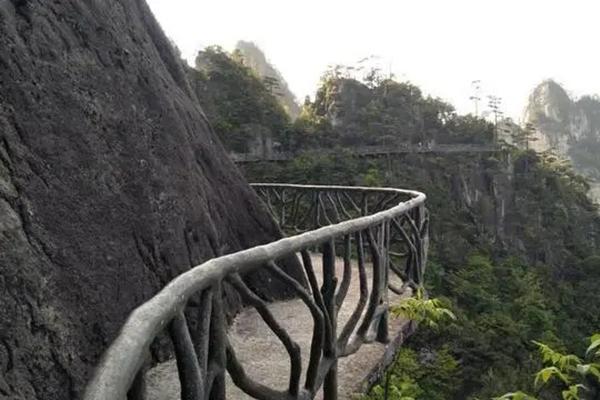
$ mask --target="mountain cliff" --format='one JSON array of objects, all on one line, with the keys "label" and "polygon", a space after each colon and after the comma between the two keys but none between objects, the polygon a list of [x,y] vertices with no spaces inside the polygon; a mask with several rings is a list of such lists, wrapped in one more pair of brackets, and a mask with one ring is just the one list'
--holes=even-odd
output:
[{"label": "mountain cliff", "polygon": [[[143,0],[0,1],[0,399],[55,400],[80,398],[83,386],[104,349],[109,345],[131,310],[150,297],[176,275],[212,257],[274,240],[279,237],[277,228],[259,204],[259,200],[232,163],[210,127],[177,56]],[[284,296],[286,291],[255,275],[253,285],[271,296]]]},{"label": "mountain cliff", "polygon": [[531,143],[531,147],[539,151],[551,150],[572,162],[575,169],[589,179],[591,187],[590,195],[596,200],[600,200],[600,99],[594,96],[584,96],[576,100],[571,98],[562,86],[551,80],[547,80],[536,87],[531,94],[525,113],[525,122],[533,125],[535,129],[534,139]]},{"label": "mountain cliff", "polygon": [[296,98],[289,88],[287,83],[282,75],[267,59],[264,53],[254,42],[240,41],[236,45],[236,50],[242,58],[245,65],[249,67],[271,87],[273,92],[276,96],[281,104],[293,120],[300,114],[300,108]]},{"label": "mountain cliff", "polygon": [[218,47],[209,47],[197,54],[195,65],[195,69],[188,71],[193,89],[216,132],[227,150],[244,153],[267,154],[283,140],[283,136],[289,127],[290,118],[276,97],[253,71],[239,60]]},{"label": "mountain cliff", "polygon": [[303,108],[303,112],[296,122],[307,131],[311,131],[311,135],[305,135],[305,143],[313,137],[320,136],[314,143],[318,146],[322,146],[326,143],[331,146],[382,145],[401,145],[409,143],[422,145],[459,143],[464,144],[490,144],[493,137],[493,126],[484,121],[470,116],[458,115],[453,106],[440,99],[424,95],[418,87],[408,82],[399,82],[377,74],[371,81],[363,81],[347,76],[335,67],[325,74],[317,91],[314,102],[306,102]]},{"label": "mountain cliff", "polygon": [[[285,163],[257,162],[244,165],[249,179],[266,182],[286,182],[414,188],[428,194],[431,243],[425,282],[430,295],[438,298],[455,312],[458,321],[429,330],[422,326],[407,344],[410,357],[401,352],[391,373],[381,384],[389,386],[390,396],[432,400],[489,399],[518,388],[530,390],[531,377],[539,368],[532,340],[550,343],[557,348],[580,350],[584,337],[600,327],[600,293],[600,219],[597,208],[587,196],[589,186],[586,181],[558,158],[548,154],[507,147],[502,150],[460,153],[407,153],[375,158],[363,157],[341,149],[334,154],[307,153]],[[296,123],[302,129],[300,143],[312,140],[312,146],[330,148],[348,143],[382,142],[395,139],[401,142],[492,143],[494,127],[477,117],[457,115],[449,104],[422,96],[418,88],[406,83],[384,80],[368,85],[360,81],[333,76],[322,82],[314,103],[306,104]],[[555,102],[538,108],[559,124],[571,119],[568,97],[555,95]],[[507,121],[500,128],[522,134],[523,129]],[[380,386],[369,399],[382,400],[386,396]],[[573,108],[588,104],[580,100]]]},{"label": "mountain cliff", "polygon": [[[600,324],[598,287],[600,280],[600,219],[597,209],[586,195],[587,186],[581,178],[564,169],[558,160],[533,153],[507,150],[493,153],[403,154],[371,159],[343,152],[335,155],[306,155],[285,163],[249,163],[245,165],[247,177],[266,182],[312,183],[415,188],[426,193],[430,219],[431,244],[425,282],[431,296],[439,298],[456,313],[458,321],[430,330],[422,325],[406,345],[417,354],[410,360],[412,369],[399,369],[404,381],[390,380],[395,389],[408,391],[403,382],[417,383],[425,392],[411,398],[427,400],[489,399],[518,387],[528,389],[525,384],[538,369],[531,340],[545,340],[573,350],[584,343],[582,336],[595,331]],[[384,395],[374,395],[368,400],[384,400]]]}]

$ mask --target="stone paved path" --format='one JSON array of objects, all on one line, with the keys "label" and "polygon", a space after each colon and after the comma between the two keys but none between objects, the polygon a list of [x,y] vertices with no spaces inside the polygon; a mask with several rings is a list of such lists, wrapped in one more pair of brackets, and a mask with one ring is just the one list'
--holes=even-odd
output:
[{"label": "stone paved path", "polygon": [[[236,350],[236,354],[243,364],[248,375],[254,379],[275,389],[284,390],[287,386],[289,375],[289,358],[283,346],[253,308],[249,308],[239,314],[229,329],[230,340]],[[390,357],[403,340],[402,331],[408,328],[408,321],[392,318],[389,321],[391,342],[387,345],[376,343],[363,345],[358,352],[339,361],[338,371],[339,399],[351,399],[354,393],[359,393],[365,389],[366,381],[382,368],[383,360]],[[270,304],[270,309],[278,320],[286,329],[292,338],[300,345],[302,350],[303,372],[306,371],[313,324],[311,315],[300,299]],[[147,399],[152,400],[179,400],[179,384],[175,362],[171,361],[159,365],[149,371],[147,376],[148,386]],[[359,297],[359,289],[357,268],[354,264],[350,289],[338,316],[338,327],[342,327],[354,309]],[[235,400],[252,399],[236,387],[228,376],[227,391],[227,398]],[[320,262],[315,256],[314,265],[319,279],[321,279]],[[338,279],[340,279],[343,266],[342,260],[338,260],[336,266]],[[390,292],[390,303],[397,302],[400,297]],[[370,287],[371,275],[368,273]]]}]

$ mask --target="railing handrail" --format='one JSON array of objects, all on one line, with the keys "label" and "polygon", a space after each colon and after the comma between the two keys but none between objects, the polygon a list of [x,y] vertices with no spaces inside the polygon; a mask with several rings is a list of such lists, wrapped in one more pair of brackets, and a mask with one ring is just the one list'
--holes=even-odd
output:
[{"label": "railing handrail", "polygon": [[373,226],[404,213],[425,203],[426,195],[417,191],[388,188],[306,185],[284,184],[265,184],[253,184],[256,187],[286,187],[298,189],[307,189],[340,190],[366,193],[373,192],[392,192],[411,196],[411,198],[383,211],[334,224],[220,257],[209,260],[176,277],[153,297],[132,311],[116,338],[104,354],[84,394],[84,400],[123,399],[145,359],[146,353],[154,339],[183,308],[192,295],[235,273],[246,273],[258,268],[268,262],[322,243],[336,236],[348,235]]}]

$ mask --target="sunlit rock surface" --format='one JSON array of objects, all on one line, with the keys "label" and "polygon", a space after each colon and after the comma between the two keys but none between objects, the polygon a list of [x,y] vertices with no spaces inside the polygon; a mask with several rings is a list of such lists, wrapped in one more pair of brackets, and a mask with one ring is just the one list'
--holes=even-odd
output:
[{"label": "sunlit rock surface", "polygon": [[266,79],[266,83],[273,86],[273,91],[284,108],[294,120],[300,113],[300,108],[297,99],[290,89],[287,82],[279,71],[269,62],[261,49],[254,42],[238,41],[236,48],[240,53],[246,65],[256,72],[261,78]]},{"label": "sunlit rock surface", "polygon": [[590,180],[591,187],[590,194],[596,201],[600,200],[600,99],[594,96],[584,96],[578,99],[572,99],[564,88],[552,80],[547,80],[536,87],[531,94],[524,118],[526,123],[531,123],[536,129],[535,140],[531,141],[531,148],[540,151],[550,150],[572,162],[575,169]]}]

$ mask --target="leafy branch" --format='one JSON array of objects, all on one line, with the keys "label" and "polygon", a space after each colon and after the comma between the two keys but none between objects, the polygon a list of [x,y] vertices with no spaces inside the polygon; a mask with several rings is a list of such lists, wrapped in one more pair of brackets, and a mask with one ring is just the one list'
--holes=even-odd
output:
[{"label": "leafy branch", "polygon": [[[571,354],[563,354],[540,342],[533,342],[539,349],[543,361],[547,366],[541,370],[536,374],[534,383],[536,387],[542,387],[552,381],[557,382],[564,388],[561,391],[561,396],[563,400],[582,400],[583,393],[590,392],[590,388],[585,383],[591,383],[596,385],[600,384],[600,364],[594,361],[600,358],[600,334],[595,334],[590,339],[590,344],[586,352],[586,356],[590,358],[590,363],[584,364],[581,358]],[[537,398],[526,393],[519,391],[512,393],[508,393],[493,400],[537,400]]]},{"label": "leafy branch", "polygon": [[403,317],[421,324],[421,323],[433,328],[437,327],[441,321],[456,320],[455,314],[449,309],[444,307],[443,303],[438,299],[426,299],[422,288],[419,288],[415,296],[401,301],[398,305],[391,307],[392,316]]}]

